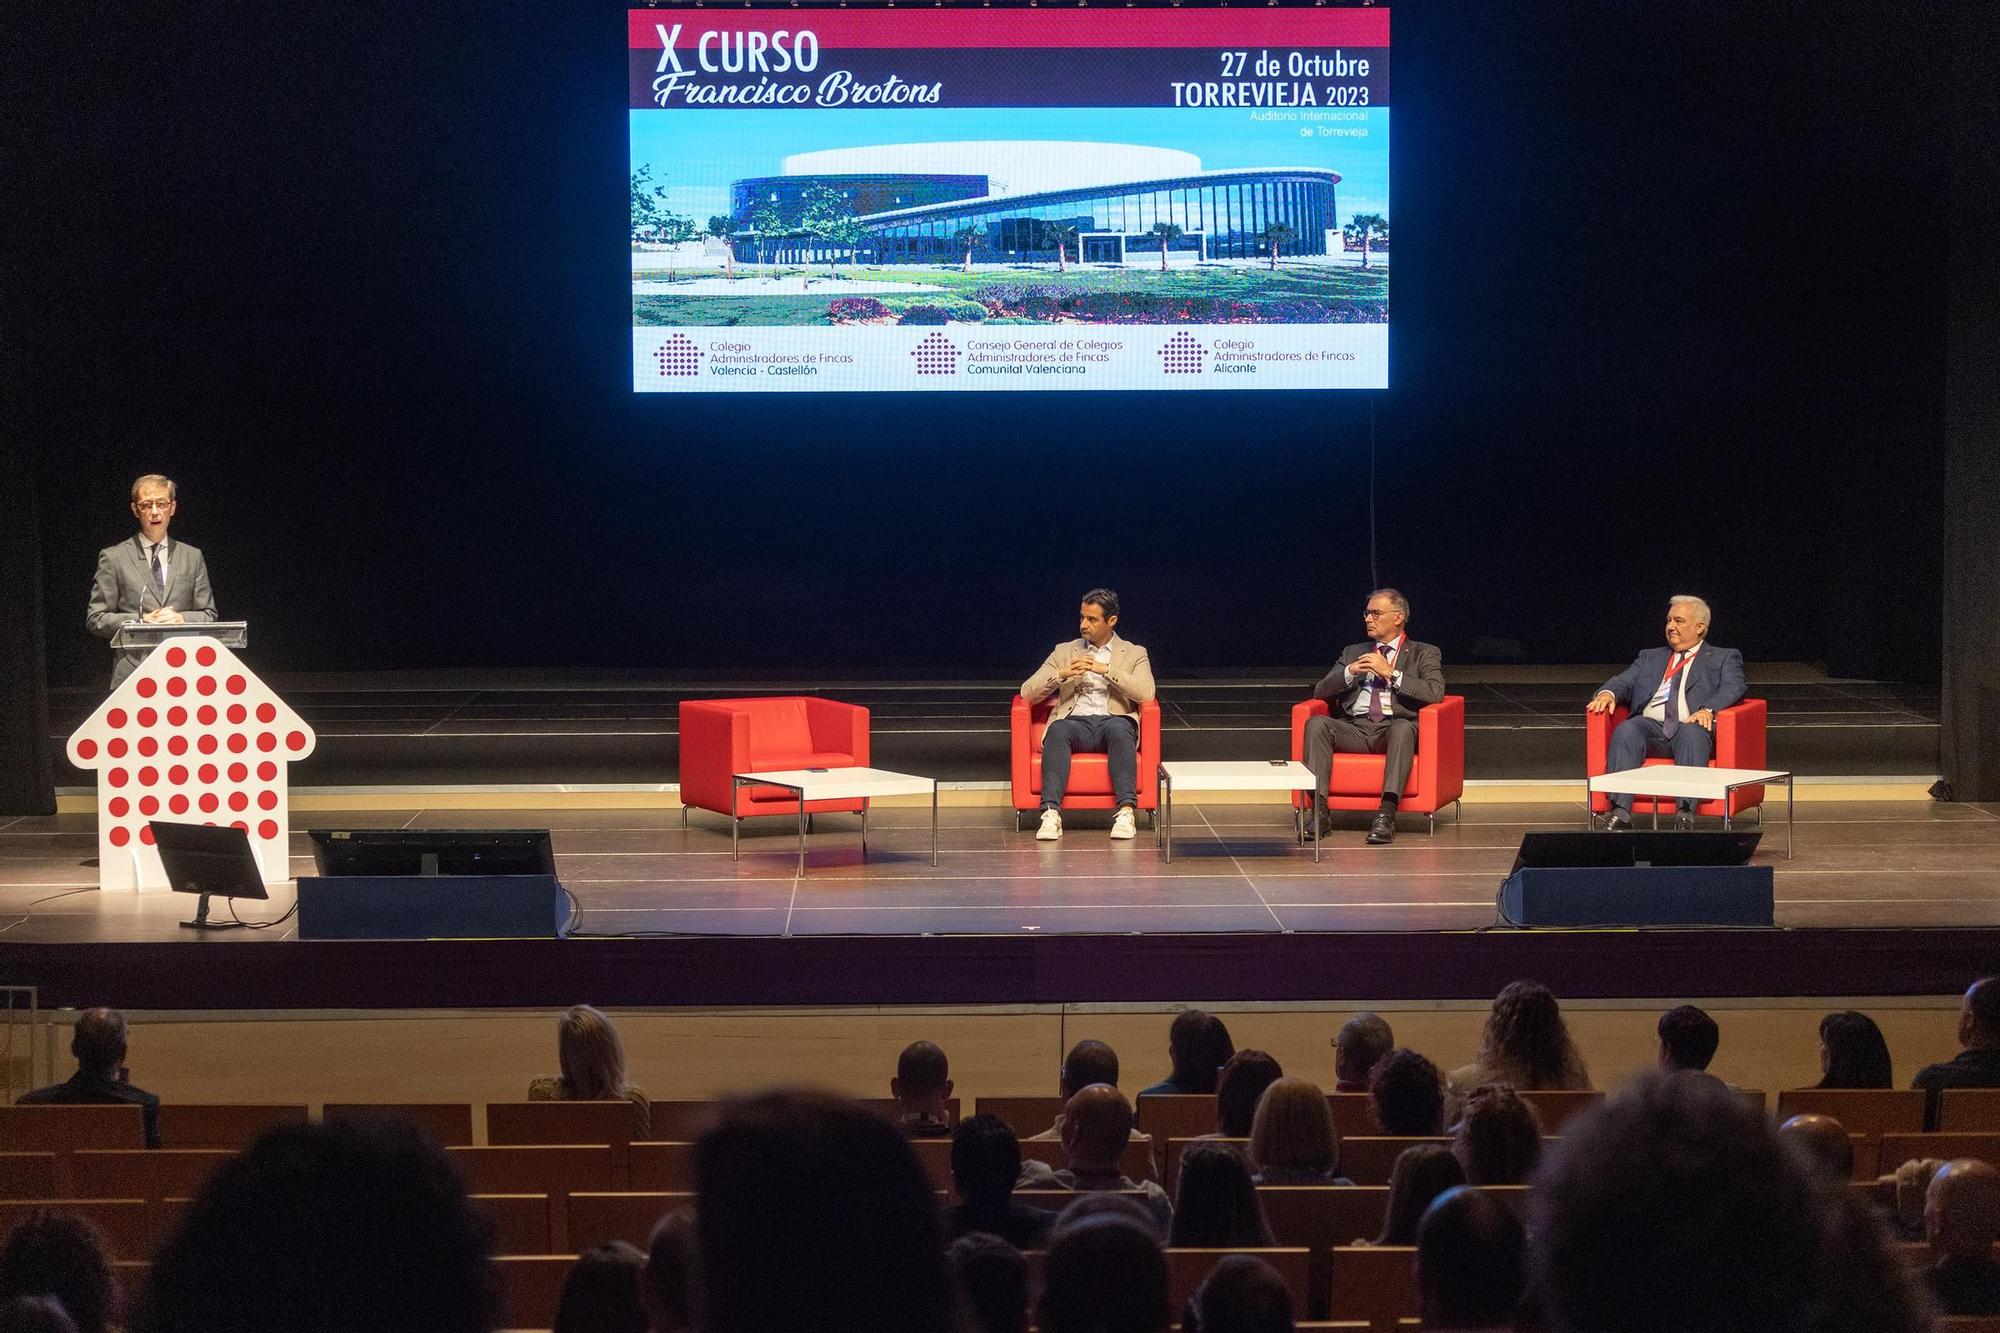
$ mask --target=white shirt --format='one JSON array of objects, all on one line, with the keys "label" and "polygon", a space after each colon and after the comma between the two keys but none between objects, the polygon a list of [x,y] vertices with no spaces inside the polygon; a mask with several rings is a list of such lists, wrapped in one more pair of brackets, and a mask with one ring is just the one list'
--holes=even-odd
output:
[{"label": "white shirt", "polygon": [[[1073,706],[1068,716],[1107,716],[1110,712],[1108,704],[1110,685],[1107,675],[1091,671],[1082,676],[1073,695]],[[1110,646],[1092,647],[1087,640],[1082,640],[1082,650],[1100,664],[1108,667],[1111,660]]]},{"label": "white shirt", "polygon": [[[1349,709],[1350,715],[1358,717],[1368,717],[1371,688],[1363,688],[1357,694]],[[1396,662],[1396,657],[1406,636],[1400,635],[1392,643],[1377,643],[1373,649],[1388,659],[1393,668]],[[1398,668],[1389,679],[1387,685],[1389,691],[1399,687],[1402,673]],[[1354,682],[1357,673],[1351,664],[1346,670],[1345,676],[1349,683]],[[1390,713],[1390,701],[1385,696],[1382,706],[1385,717]]]},{"label": "white shirt", "polygon": [[[1699,642],[1687,651],[1675,683],[1675,692],[1676,721],[1686,722],[1689,716],[1686,704],[1686,688],[1691,669],[1692,658],[1702,646]],[[1666,720],[1666,705],[1664,700],[1658,700],[1659,688],[1657,684],[1653,693],[1656,698],[1650,701],[1641,715],[1658,722]],[[1670,655],[1669,662],[1670,669],[1673,659]]]}]

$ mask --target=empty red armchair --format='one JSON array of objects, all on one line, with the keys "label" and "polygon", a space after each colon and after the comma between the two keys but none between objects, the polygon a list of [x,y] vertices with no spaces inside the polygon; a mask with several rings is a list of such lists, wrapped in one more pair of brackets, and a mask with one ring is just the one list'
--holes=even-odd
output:
[{"label": "empty red armchair", "polygon": [[[1714,757],[1709,767],[1762,769],[1766,767],[1767,700],[1746,699],[1715,714]],[[1586,714],[1586,777],[1594,777],[1606,773],[1610,738],[1615,728],[1629,716],[1629,710],[1620,705],[1607,714]],[[1733,793],[1727,809],[1721,800],[1704,801],[1695,806],[1698,815],[1732,817],[1762,804],[1764,787],[1742,787]],[[1675,800],[1635,796],[1632,813],[1674,814]],[[1596,794],[1590,803],[1593,814],[1609,811],[1609,797]],[[1672,763],[1671,758],[1645,759],[1645,767]]]},{"label": "empty red armchair", "polygon": [[[734,785],[734,773],[841,767],[867,767],[870,762],[869,715],[867,708],[816,697],[759,697],[684,701],[679,705],[680,793],[684,808],[699,808],[739,818],[763,814],[797,813],[799,806],[796,793],[775,787]],[[806,812],[861,812],[867,803],[858,800],[806,802]]]},{"label": "empty red armchair", "polygon": [[[1411,772],[1398,806],[1400,813],[1425,814],[1434,832],[1436,812],[1461,800],[1464,788],[1464,696],[1446,695],[1438,703],[1422,707],[1417,714],[1418,738]],[[1327,802],[1329,809],[1374,812],[1381,802],[1385,757],[1378,754],[1333,754]],[[1291,759],[1303,763],[1305,729],[1309,719],[1330,712],[1325,701],[1309,700],[1294,706],[1291,716]],[[1294,798],[1295,808],[1309,808],[1310,794],[1298,793]]]},{"label": "empty red armchair", "polygon": [[[1014,696],[1010,719],[1012,795],[1018,826],[1023,815],[1038,810],[1041,802],[1042,739],[1056,700],[1053,696],[1043,703],[1032,704],[1023,696]],[[1066,810],[1111,810],[1114,802],[1106,754],[1075,752],[1072,757],[1069,781],[1061,807]],[[1151,813],[1158,811],[1158,767],[1161,756],[1160,708],[1156,698],[1141,705],[1139,716],[1138,770],[1138,808]]]}]

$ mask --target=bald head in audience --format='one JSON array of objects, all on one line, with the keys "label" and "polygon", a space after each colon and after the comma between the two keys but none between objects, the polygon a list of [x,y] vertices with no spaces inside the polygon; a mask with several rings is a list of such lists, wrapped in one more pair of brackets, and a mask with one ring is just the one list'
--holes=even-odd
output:
[{"label": "bald head in audience", "polygon": [[1834,1182],[1843,1184],[1853,1178],[1855,1155],[1851,1137],[1838,1119],[1822,1114],[1802,1114],[1791,1117],[1778,1127],[1779,1138],[1801,1153]]},{"label": "bald head in audience", "polygon": [[1062,1139],[1071,1169],[1081,1171],[1115,1170],[1130,1139],[1134,1119],[1131,1106],[1117,1088],[1104,1084],[1093,1084],[1078,1091],[1067,1102],[1063,1118]]},{"label": "bald head in audience", "polygon": [[1993,1246],[2000,1237],[2000,1172],[1987,1162],[1973,1159],[1957,1159],[1943,1164],[1932,1177],[1926,1197],[1925,1214],[1926,1236],[1934,1253],[1946,1257],[1990,1260]]}]

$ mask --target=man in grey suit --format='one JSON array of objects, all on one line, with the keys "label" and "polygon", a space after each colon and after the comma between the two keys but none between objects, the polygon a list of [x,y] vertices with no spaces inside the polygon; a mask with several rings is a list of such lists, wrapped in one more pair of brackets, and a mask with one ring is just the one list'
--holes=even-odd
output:
[{"label": "man in grey suit", "polygon": [[[1631,666],[1601,687],[1587,706],[1587,712],[1601,714],[1623,705],[1631,714],[1614,729],[1609,742],[1607,772],[1621,772],[1640,767],[1648,756],[1671,757],[1677,766],[1706,767],[1713,758],[1715,713],[1741,701],[1747,690],[1740,651],[1705,644],[1712,613],[1703,598],[1679,594],[1670,600],[1665,646],[1642,651]],[[1623,830],[1631,827],[1631,794],[1611,795],[1611,809],[1598,822],[1600,828]],[[1678,802],[1676,828],[1692,828],[1694,801]]]},{"label": "man in grey suit", "polygon": [[1331,820],[1326,802],[1333,752],[1385,754],[1382,799],[1365,841],[1373,845],[1388,844],[1395,836],[1395,816],[1416,752],[1418,710],[1445,697],[1441,651],[1435,646],[1408,639],[1405,630],[1410,614],[1408,599],[1392,587],[1371,592],[1363,615],[1367,640],[1344,648],[1337,665],[1316,685],[1312,696],[1329,704],[1330,715],[1310,718],[1304,733],[1305,762],[1317,780],[1312,812],[1318,834],[1329,832]]},{"label": "man in grey suit", "polygon": [[[90,632],[108,640],[126,623],[171,624],[211,622],[217,618],[205,562],[198,548],[168,538],[167,531],[177,507],[177,486],[166,476],[148,474],[133,482],[130,507],[141,528],[137,535],[101,551],[86,617]],[[115,650],[112,689],[123,682],[144,658],[145,652]]]},{"label": "man in grey suit", "polygon": [[1080,608],[1080,637],[1057,645],[1019,691],[1031,704],[1059,695],[1043,737],[1040,823],[1035,837],[1045,842],[1061,838],[1060,808],[1067,786],[1073,751],[1105,753],[1116,806],[1110,837],[1123,840],[1135,837],[1138,777],[1139,708],[1154,698],[1155,684],[1146,649],[1116,636],[1119,602],[1116,591],[1100,587],[1085,594]]}]

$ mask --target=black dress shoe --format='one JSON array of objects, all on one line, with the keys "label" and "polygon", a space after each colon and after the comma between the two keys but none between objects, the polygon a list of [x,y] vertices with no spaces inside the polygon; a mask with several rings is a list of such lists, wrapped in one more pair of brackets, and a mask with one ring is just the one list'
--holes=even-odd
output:
[{"label": "black dress shoe", "polygon": [[1693,831],[1695,826],[1693,814],[1688,813],[1677,813],[1674,826],[1676,831]]},{"label": "black dress shoe", "polygon": [[1372,821],[1365,842],[1370,845],[1382,845],[1392,842],[1396,831],[1395,816],[1388,812],[1379,812]]},{"label": "black dress shoe", "polygon": [[1615,807],[1607,813],[1595,817],[1594,823],[1597,831],[1623,832],[1630,831],[1632,825],[1629,813],[1620,808]]},{"label": "black dress shoe", "polygon": [[1330,835],[1333,830],[1333,821],[1331,813],[1324,798],[1315,796],[1307,816],[1307,833],[1309,838],[1324,838]]}]

